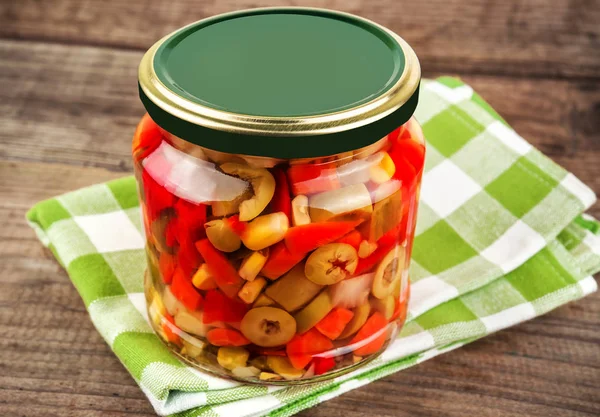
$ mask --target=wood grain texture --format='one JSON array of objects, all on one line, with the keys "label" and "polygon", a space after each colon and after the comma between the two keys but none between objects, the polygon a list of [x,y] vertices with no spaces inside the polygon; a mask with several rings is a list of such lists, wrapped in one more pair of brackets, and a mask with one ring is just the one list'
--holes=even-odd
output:
[{"label": "wood grain texture", "polygon": [[[137,98],[136,71],[143,50],[158,38],[181,25],[211,14],[247,7],[301,3],[271,0],[258,4],[251,0],[180,0],[168,2],[137,0],[21,0],[0,2],[0,335],[0,416],[50,417],[57,416],[150,416],[155,414],[141,391],[96,332],[77,293],[65,273],[23,220],[25,213],[36,201],[88,185],[120,177],[130,172],[130,138],[143,110]],[[594,0],[511,0],[507,1],[459,0],[399,1],[321,0],[301,4],[333,8],[360,14],[395,29],[415,47],[428,77],[449,73],[461,77],[473,87],[528,140],[600,193],[600,4]],[[596,294],[369,385],[301,413],[305,417],[430,416],[600,416],[600,334],[600,294]],[[596,204],[590,212],[600,217],[600,205]]]},{"label": "wood grain texture", "polygon": [[415,47],[424,67],[431,71],[496,74],[500,71],[506,74],[537,76],[598,78],[600,74],[600,11],[597,0],[508,0],[504,1],[482,0],[430,0],[426,1],[404,0],[320,0],[302,1],[268,0],[260,2],[253,0],[234,0],[206,1],[188,0],[166,1],[128,0],[21,0],[0,2],[0,36],[71,43],[82,43],[132,49],[146,49],[158,39],[181,26],[211,15],[240,9],[263,6],[307,6],[331,8],[358,14],[376,21],[396,31]]}]

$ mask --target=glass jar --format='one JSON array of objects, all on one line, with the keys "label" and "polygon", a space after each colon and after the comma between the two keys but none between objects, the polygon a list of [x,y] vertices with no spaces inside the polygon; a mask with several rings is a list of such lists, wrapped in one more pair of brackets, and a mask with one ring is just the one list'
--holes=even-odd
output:
[{"label": "glass jar", "polygon": [[268,8],[231,13],[194,23],[162,39],[145,54],[139,69],[140,96],[148,112],[142,119],[133,138],[133,156],[146,235],[148,266],[144,288],[153,329],[169,348],[183,360],[205,371],[248,382],[282,384],[310,382],[339,375],[377,356],[392,341],[405,321],[410,290],[408,273],[425,149],[421,128],[412,116],[417,101],[420,69],[414,52],[399,36],[371,22],[351,15],[324,10],[297,8]]}]

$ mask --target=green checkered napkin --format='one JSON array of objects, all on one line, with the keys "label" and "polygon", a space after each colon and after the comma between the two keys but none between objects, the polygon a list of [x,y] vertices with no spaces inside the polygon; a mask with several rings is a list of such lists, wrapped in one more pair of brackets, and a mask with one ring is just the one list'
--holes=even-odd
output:
[{"label": "green checkered napkin", "polygon": [[289,388],[244,385],[201,373],[183,364],[164,347],[148,326],[142,283],[145,266],[144,241],[133,177],[93,186],[38,203],[26,216],[44,244],[48,246],[66,269],[86,305],[94,325],[148,397],[159,414],[185,416],[287,416],[506,327],[527,320],[594,291],[597,285],[591,275],[600,270],[600,224],[581,213],[595,201],[595,196],[585,185],[531,147],[517,134],[468,86],[451,77],[432,81],[423,80],[417,116],[429,141],[412,267],[412,292],[407,326],[382,356],[360,369],[325,383]]}]

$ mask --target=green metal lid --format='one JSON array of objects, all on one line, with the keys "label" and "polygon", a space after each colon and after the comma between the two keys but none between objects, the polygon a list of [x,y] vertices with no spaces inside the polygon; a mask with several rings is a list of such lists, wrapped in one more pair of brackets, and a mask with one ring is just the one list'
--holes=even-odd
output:
[{"label": "green metal lid", "polygon": [[167,36],[155,44],[143,57],[139,71],[140,96],[150,116],[165,130],[190,142],[215,150],[232,153],[283,158],[298,158],[330,155],[360,148],[375,142],[408,120],[416,107],[420,74],[418,61],[412,49],[394,33],[372,22],[349,14],[319,9],[295,8],[268,8],[248,10],[221,15],[191,24]]}]

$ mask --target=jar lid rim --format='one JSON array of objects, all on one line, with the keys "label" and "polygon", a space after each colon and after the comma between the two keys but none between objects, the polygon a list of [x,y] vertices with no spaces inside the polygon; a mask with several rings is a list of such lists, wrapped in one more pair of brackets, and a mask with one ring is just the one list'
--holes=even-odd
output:
[{"label": "jar lid rim", "polygon": [[[166,36],[151,47],[145,54],[140,64],[138,76],[140,97],[149,114],[162,128],[183,139],[198,145],[224,152],[283,158],[295,158],[325,156],[360,148],[375,142],[408,120],[416,108],[420,78],[420,66],[415,53],[403,39],[388,29],[364,18],[345,13],[323,9],[282,7],[243,10],[216,16],[193,23]],[[330,24],[303,18],[306,16],[322,18],[360,28],[363,33],[372,32],[388,47],[389,61],[380,47],[374,44],[372,35],[365,35],[351,27],[352,32],[336,23],[335,32],[357,37],[367,47],[365,59],[382,57],[381,65],[385,67],[385,71],[377,69],[379,79],[370,80],[347,94],[344,90],[323,88],[323,84],[315,86],[325,90],[324,103],[311,114],[302,103],[302,97],[283,110],[293,113],[296,109],[298,114],[276,114],[279,110],[266,100],[261,113],[251,114],[245,97],[230,95],[229,102],[220,103],[219,91],[227,90],[222,85],[215,89],[207,102],[201,96],[203,91],[211,91],[210,85],[200,82],[195,93],[188,91],[195,88],[192,71],[180,63],[191,56],[190,47],[207,44],[204,28],[220,28],[220,23],[268,15],[271,23],[284,16],[301,16],[303,20],[286,20],[284,24],[303,24],[307,21],[330,31]],[[220,62],[206,71],[208,82],[217,81]],[[361,68],[360,55],[346,53],[339,62],[355,62]],[[350,98],[348,104],[339,108],[340,100],[332,96],[337,90]],[[363,93],[374,86],[382,87],[369,97]],[[224,62],[239,61],[239,57],[229,54]],[[334,68],[327,75],[338,76],[340,68]],[[208,56],[223,56],[222,52],[215,52],[213,47]],[[194,35],[196,44],[191,41],[182,47],[182,40],[191,39]],[[241,74],[239,69],[231,72],[237,81]],[[335,67],[338,57],[326,61]],[[241,26],[247,28],[248,20],[244,20]],[[229,103],[233,103],[234,110],[226,107]],[[327,106],[339,107],[329,111]],[[257,37],[265,34],[258,30]],[[256,22],[264,26],[264,20]],[[221,30],[218,38],[224,38]]]}]

